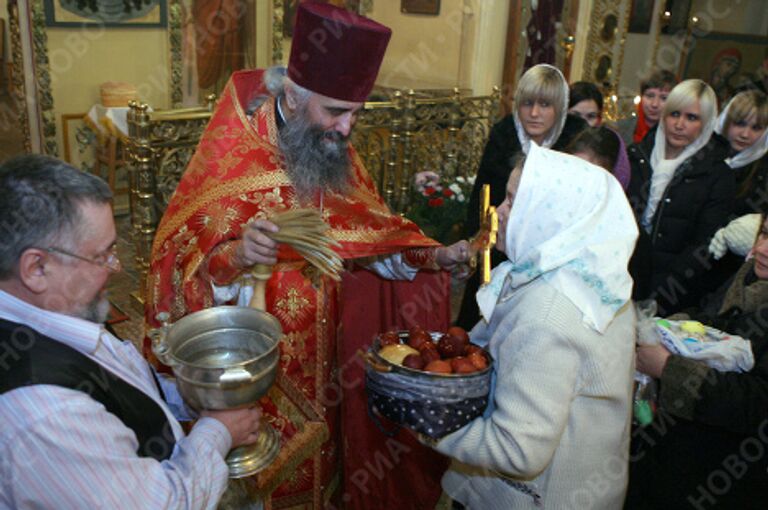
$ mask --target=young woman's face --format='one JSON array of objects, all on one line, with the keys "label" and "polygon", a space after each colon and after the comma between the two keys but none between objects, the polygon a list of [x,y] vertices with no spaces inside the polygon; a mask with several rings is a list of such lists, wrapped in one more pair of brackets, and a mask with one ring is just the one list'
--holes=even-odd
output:
[{"label": "young woman's face", "polygon": [[761,225],[761,229],[754,247],[754,271],[758,278],[762,280],[768,279],[768,219]]},{"label": "young woman's face", "polygon": [[698,100],[684,108],[670,112],[664,119],[667,146],[677,150],[681,150],[695,141],[702,131],[702,123],[699,102]]},{"label": "young woman's face", "polygon": [[588,100],[583,100],[577,103],[568,110],[570,113],[578,116],[585,120],[590,127],[596,127],[600,125],[601,121],[601,113],[596,102],[592,99],[586,99]]},{"label": "young woman's face", "polygon": [[556,112],[553,104],[546,100],[542,99],[526,100],[518,107],[518,117],[526,133],[539,145],[545,140],[555,123]]},{"label": "young woman's face", "polygon": [[756,112],[752,112],[752,114],[747,118],[739,121],[731,122],[725,135],[734,151],[739,152],[746,149],[754,144],[766,131],[766,126],[758,124]]},{"label": "young woman's face", "polygon": [[648,88],[643,92],[641,104],[646,122],[651,126],[655,126],[658,122],[667,99],[670,92],[670,88]]},{"label": "young woman's face", "polygon": [[500,251],[506,254],[506,229],[513,203],[519,187],[522,174],[522,169],[519,167],[515,167],[509,177],[506,190],[506,197],[502,204],[497,207],[497,212],[499,223],[496,244],[496,248]]}]

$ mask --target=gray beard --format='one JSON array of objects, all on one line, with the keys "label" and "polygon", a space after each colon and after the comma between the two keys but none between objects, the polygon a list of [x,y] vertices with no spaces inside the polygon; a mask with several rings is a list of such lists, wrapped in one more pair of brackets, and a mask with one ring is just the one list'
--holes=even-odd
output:
[{"label": "gray beard", "polygon": [[89,303],[82,309],[75,312],[73,315],[80,318],[99,324],[103,324],[106,320],[108,316],[110,308],[110,303],[105,294],[101,294]]},{"label": "gray beard", "polygon": [[344,193],[348,189],[350,174],[350,159],[348,151],[348,138],[335,131],[323,131],[309,122],[305,110],[301,109],[292,118],[286,120],[286,124],[280,130],[278,144],[285,159],[286,169],[300,200],[312,199],[319,190],[327,189],[339,193]]}]

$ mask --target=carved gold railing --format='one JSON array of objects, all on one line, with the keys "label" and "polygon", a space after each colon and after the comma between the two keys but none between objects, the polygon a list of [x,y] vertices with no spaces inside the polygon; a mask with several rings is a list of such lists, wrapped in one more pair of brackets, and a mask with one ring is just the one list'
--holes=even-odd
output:
[{"label": "carved gold railing", "polygon": [[408,193],[414,173],[431,169],[451,181],[458,176],[468,176],[476,173],[489,132],[499,112],[501,96],[499,89],[495,87],[493,95],[469,97],[463,96],[456,88],[450,96],[422,98],[412,89],[406,93],[394,92],[391,101],[366,103],[358,118],[352,138],[353,143],[386,201],[394,211],[405,213],[408,207]]},{"label": "carved gold railing", "polygon": [[212,113],[216,96],[209,96],[207,106],[163,111],[151,111],[147,104],[140,104],[134,101],[129,104],[128,121],[129,135],[125,144],[129,171],[131,220],[135,247],[135,266],[139,276],[139,290],[132,295],[137,305],[143,306],[143,291],[146,287],[146,277],[150,262],[152,244],[158,223],[192,155]]},{"label": "carved gold railing", "polygon": [[[402,213],[407,212],[409,191],[414,173],[430,169],[453,181],[458,176],[470,176],[476,173],[489,132],[499,112],[501,96],[498,88],[489,96],[466,97],[455,88],[451,94],[438,97],[424,97],[415,91],[395,92],[390,101],[364,103],[353,132],[352,142],[392,210]],[[136,253],[136,268],[139,273],[140,289],[144,289],[156,227],[210,117],[213,106],[212,96],[207,106],[154,112],[145,104],[131,103],[128,117],[129,135],[126,145],[131,189],[130,206]],[[137,301],[144,303],[140,292],[133,294]]]}]

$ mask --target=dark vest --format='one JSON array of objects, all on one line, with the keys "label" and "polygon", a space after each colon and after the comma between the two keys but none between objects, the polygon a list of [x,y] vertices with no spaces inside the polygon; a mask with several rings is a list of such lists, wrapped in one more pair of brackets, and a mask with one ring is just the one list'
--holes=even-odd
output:
[{"label": "dark vest", "polygon": [[172,453],[175,441],[171,427],[161,407],[147,395],[78,351],[62,343],[45,336],[27,326],[0,319],[0,395],[20,387],[42,384],[55,385],[87,393],[92,398],[105,406],[106,410],[122,421],[124,425],[134,431],[139,444],[136,454],[142,457],[150,457],[159,461],[168,459]]}]

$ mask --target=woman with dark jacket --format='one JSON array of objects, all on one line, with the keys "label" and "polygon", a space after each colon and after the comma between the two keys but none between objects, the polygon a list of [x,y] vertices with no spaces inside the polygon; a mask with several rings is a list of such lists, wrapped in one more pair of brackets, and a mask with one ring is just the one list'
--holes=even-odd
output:
[{"label": "woman with dark jacket", "polygon": [[[492,129],[482,157],[468,206],[469,213],[464,226],[465,236],[472,237],[479,229],[479,214],[480,194],[483,184],[490,184],[490,204],[498,206],[505,198],[506,183],[514,165],[513,158],[518,155],[527,154],[531,141],[542,147],[563,150],[579,132],[587,127],[587,123],[579,117],[567,114],[568,100],[568,85],[560,70],[544,63],[531,68],[521,76],[514,97],[515,110],[495,125]],[[480,318],[475,296],[479,286],[479,276],[476,272],[467,282],[457,323],[466,329],[471,329]],[[495,249],[492,253],[492,263],[494,267],[507,258]]]},{"label": "woman with dark jacket", "polygon": [[[744,253],[741,249],[748,250],[754,240],[759,228],[759,213],[768,212],[768,128],[768,97],[760,91],[744,91],[733,97],[720,115],[714,131],[726,138],[729,145],[729,156],[725,160],[736,180],[736,192],[732,215],[739,218],[727,231],[716,233],[714,242],[721,241],[722,251],[710,249],[716,261],[713,268],[713,282],[729,281],[744,261]],[[724,251],[729,247],[733,251]]]},{"label": "woman with dark jacket", "polygon": [[752,213],[764,213],[768,208],[768,182],[765,178],[768,174],[768,121],[768,96],[758,90],[740,92],[728,103],[718,119],[715,132],[726,138],[730,145],[730,155],[725,161],[735,174],[737,189],[734,215],[739,216]]},{"label": "woman with dark jacket", "polygon": [[656,299],[661,314],[670,314],[685,308],[697,305],[705,293],[711,290],[713,283],[706,280],[711,263],[707,255],[707,248],[713,234],[729,220],[735,188],[734,176],[724,162],[728,148],[724,139],[718,135],[712,135],[717,115],[715,95],[710,86],[700,80],[685,80],[671,91],[658,126],[645,137],[643,141],[630,147],[629,154],[632,170],[628,195],[642,232],[630,266],[635,283],[634,298],[639,299]]},{"label": "woman with dark jacket", "polygon": [[764,223],[753,249],[754,258],[743,265],[724,297],[719,312],[714,316],[695,314],[691,317],[721,330],[750,340],[755,365],[748,372],[719,372],[698,361],[672,354],[664,346],[639,346],[637,350],[637,370],[660,380],[659,405],[654,424],[634,431],[630,461],[630,480],[625,510],[638,510],[666,508],[685,509],[764,509],[768,499],[767,474],[768,462],[768,280],[768,223]]}]

